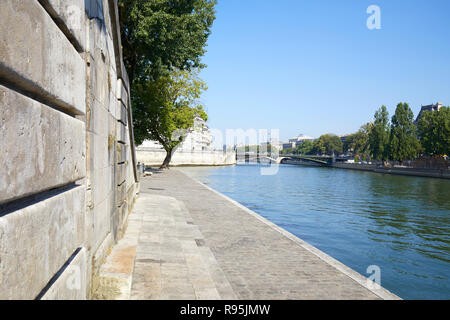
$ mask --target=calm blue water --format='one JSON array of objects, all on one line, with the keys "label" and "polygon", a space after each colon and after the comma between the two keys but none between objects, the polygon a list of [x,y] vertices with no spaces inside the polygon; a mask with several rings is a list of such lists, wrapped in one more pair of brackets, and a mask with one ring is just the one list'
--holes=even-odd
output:
[{"label": "calm blue water", "polygon": [[181,168],[184,172],[244,205],[362,274],[367,276],[367,266],[376,265],[381,268],[381,285],[404,299],[450,299],[450,181],[438,179],[398,176],[328,168],[280,165],[278,174],[271,176],[260,175],[260,165],[240,165],[233,167],[206,168],[202,167]]}]

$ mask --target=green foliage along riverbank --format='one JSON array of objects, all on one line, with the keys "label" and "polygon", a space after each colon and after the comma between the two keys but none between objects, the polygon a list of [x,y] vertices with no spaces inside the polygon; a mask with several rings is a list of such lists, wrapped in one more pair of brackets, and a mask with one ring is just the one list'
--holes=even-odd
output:
[{"label": "green foliage along riverbank", "polygon": [[356,155],[361,159],[384,161],[391,160],[400,162],[415,159],[421,156],[434,157],[441,157],[450,154],[450,107],[443,107],[436,111],[424,111],[416,124],[414,120],[414,114],[407,103],[399,103],[391,120],[386,106],[381,106],[375,113],[373,121],[364,125],[355,133],[349,135],[342,139],[332,134],[326,134],[313,141],[306,140],[294,149],[282,150],[286,154],[303,154],[307,155],[318,154],[338,155],[344,153]]}]

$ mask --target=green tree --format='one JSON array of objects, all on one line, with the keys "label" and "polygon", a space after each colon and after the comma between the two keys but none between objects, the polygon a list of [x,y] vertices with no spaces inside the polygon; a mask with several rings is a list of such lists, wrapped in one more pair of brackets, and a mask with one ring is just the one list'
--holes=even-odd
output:
[{"label": "green tree", "polygon": [[366,159],[370,154],[369,136],[373,127],[373,123],[367,123],[360,128],[356,133],[349,135],[344,143],[344,152],[350,151],[354,154],[363,155]]},{"label": "green tree", "polygon": [[425,154],[432,156],[437,155],[450,155],[450,107],[443,107],[438,111],[428,112],[424,112],[418,123],[418,133],[422,147],[423,147]]},{"label": "green tree", "polygon": [[161,77],[157,80],[148,80],[143,84],[139,82],[136,86],[137,95],[135,97],[135,102],[136,106],[142,113],[135,119],[136,123],[135,130],[135,140],[139,146],[144,140],[149,139],[158,141],[163,146],[167,153],[166,157],[161,167],[163,169],[168,168],[171,159],[178,146],[183,142],[186,136],[192,129],[195,117],[198,116],[206,121],[207,117],[202,105],[198,103],[201,93],[207,88],[204,82],[198,78],[198,72],[190,72],[178,70],[167,76]]},{"label": "green tree", "polygon": [[294,152],[296,154],[306,155],[311,153],[313,150],[314,146],[313,142],[309,140],[305,140],[298,146],[296,148]]},{"label": "green tree", "polygon": [[174,69],[187,70],[204,67],[200,59],[204,54],[207,40],[211,32],[211,28],[215,19],[215,0],[119,0],[122,45],[124,62],[132,85],[136,79],[144,82],[149,78],[155,80],[162,76],[167,76],[167,73]]},{"label": "green tree", "polygon": [[369,133],[369,144],[370,152],[374,159],[383,161],[387,160],[389,153],[389,138],[390,134],[389,123],[389,115],[386,107],[383,105],[380,109],[376,111],[374,118],[374,122],[372,128]]},{"label": "green tree", "polygon": [[[133,117],[133,123],[135,130],[135,142],[139,145],[144,139],[152,137],[165,145],[166,150],[175,150],[174,141],[168,140],[175,131],[185,129],[191,125],[193,116],[192,110],[198,109],[199,113],[206,117],[204,111],[179,102],[174,103],[170,96],[170,90],[177,72],[182,71],[188,72],[205,67],[201,62],[201,58],[204,54],[207,40],[211,32],[211,28],[215,18],[215,10],[216,0],[119,0],[120,21],[124,63],[130,80]],[[195,92],[188,93],[185,89],[186,96],[197,96]],[[172,152],[168,152],[168,157],[165,162],[169,161]]]},{"label": "green tree", "polygon": [[407,103],[398,103],[395,113],[392,118],[390,134],[389,153],[392,160],[398,161],[409,160],[416,158],[420,150],[420,144],[417,135],[416,127],[414,124],[414,114]]},{"label": "green tree", "polygon": [[281,150],[280,153],[281,154],[285,155],[287,154],[291,154],[293,153],[293,149],[292,148],[288,148],[288,149]]},{"label": "green tree", "polygon": [[337,136],[333,134],[326,134],[319,137],[319,138],[314,141],[313,148],[313,152],[319,154],[327,154],[329,155],[342,153],[343,148],[343,144],[341,139]]}]

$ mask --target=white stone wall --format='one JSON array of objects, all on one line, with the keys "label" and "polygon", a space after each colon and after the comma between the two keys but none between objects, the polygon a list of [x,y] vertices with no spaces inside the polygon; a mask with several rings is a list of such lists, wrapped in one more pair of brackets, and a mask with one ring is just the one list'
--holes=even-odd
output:
[{"label": "white stone wall", "polygon": [[96,273],[111,246],[122,236],[138,190],[138,181],[132,134],[128,79],[123,65],[119,32],[117,0],[1,0],[0,5],[0,299],[83,299],[91,297],[96,285]]},{"label": "white stone wall", "polygon": [[[219,151],[191,151],[177,150],[173,156],[170,165],[172,166],[195,165],[211,166],[232,165],[236,164],[236,153],[232,151],[225,152]],[[144,148],[140,147],[136,149],[137,161],[146,165],[153,166],[160,166],[163,162],[167,153],[163,150]]]}]

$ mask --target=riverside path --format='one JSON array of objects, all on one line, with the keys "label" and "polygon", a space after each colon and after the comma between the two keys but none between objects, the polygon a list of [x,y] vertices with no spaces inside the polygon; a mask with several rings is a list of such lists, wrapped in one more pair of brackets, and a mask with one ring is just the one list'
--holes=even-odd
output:
[{"label": "riverside path", "polygon": [[156,172],[150,177],[142,178],[139,197],[129,221],[129,227],[124,237],[114,249],[102,267],[100,283],[104,286],[97,298],[120,299],[187,299],[211,300],[256,299],[260,300],[301,299],[400,299],[382,287],[375,288],[369,285],[366,278],[322,252],[234,201],[174,169],[162,172]]}]

